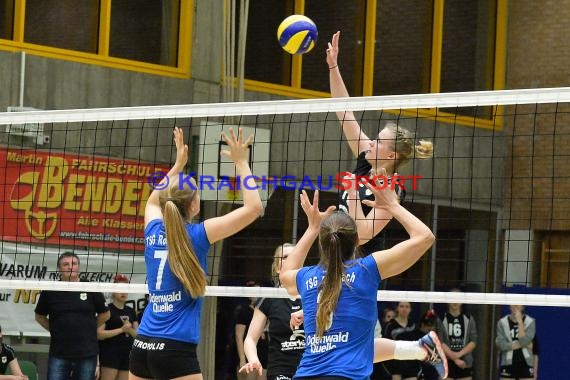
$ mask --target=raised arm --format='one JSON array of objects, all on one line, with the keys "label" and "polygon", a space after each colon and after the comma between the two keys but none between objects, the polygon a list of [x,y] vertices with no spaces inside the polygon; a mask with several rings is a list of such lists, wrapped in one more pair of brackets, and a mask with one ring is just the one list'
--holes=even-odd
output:
[{"label": "raised arm", "polygon": [[176,162],[164,178],[159,182],[161,183],[155,185],[146,203],[144,218],[145,226],[153,220],[158,219],[162,219],[163,215],[160,207],[159,194],[160,189],[164,189],[170,181],[175,180],[179,173],[182,173],[188,160],[188,146],[184,144],[182,128],[175,127],[173,131],[175,144],[177,149]]},{"label": "raised arm", "polygon": [[243,201],[243,206],[223,216],[208,219],[203,223],[209,239],[211,243],[221,240],[238,232],[259,218],[263,210],[263,206],[261,200],[260,195],[251,177],[252,173],[248,161],[248,149],[253,141],[253,134],[244,143],[243,131],[240,127],[237,138],[232,128],[230,128],[230,134],[229,138],[224,132],[222,135],[223,140],[227,143],[229,150],[222,151],[223,154],[231,159],[235,164],[237,174],[240,178]]},{"label": "raised arm", "polygon": [[320,230],[320,224],[324,217],[334,212],[335,207],[331,206],[324,212],[319,212],[319,191],[315,191],[312,204],[304,189],[300,195],[300,203],[308,219],[309,226],[286,260],[283,262],[279,277],[281,284],[291,296],[296,296],[299,294],[296,284],[296,276],[298,271],[303,265],[307,255]]},{"label": "raised arm", "polygon": [[433,244],[435,238],[431,230],[420,220],[407,210],[399,203],[397,194],[388,187],[379,190],[380,183],[377,183],[377,188],[367,183],[366,185],[373,193],[375,197],[375,201],[363,201],[367,206],[387,210],[405,228],[409,235],[409,239],[402,242],[387,250],[378,251],[373,253],[376,262],[382,279],[385,279],[399,274],[411,267]]},{"label": "raised arm", "polygon": [[[339,111],[337,116],[342,126],[344,135],[347,140],[351,150],[356,157],[363,151],[367,150],[370,140],[361,129],[352,111]],[[336,98],[349,97],[349,95],[341,75],[337,60],[339,47],[340,30],[333,35],[332,40],[328,44],[326,60],[329,68],[329,74],[331,97]]]}]

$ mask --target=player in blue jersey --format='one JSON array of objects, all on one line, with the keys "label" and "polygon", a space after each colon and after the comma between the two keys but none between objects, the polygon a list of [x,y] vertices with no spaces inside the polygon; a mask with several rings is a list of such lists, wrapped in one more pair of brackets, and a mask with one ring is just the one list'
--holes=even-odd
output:
[{"label": "player in blue jersey", "polygon": [[[376,189],[368,184],[375,197],[375,201],[362,201],[369,206],[386,211],[400,222],[411,237],[388,250],[378,251],[363,258],[356,259],[358,236],[356,224],[350,216],[341,212],[333,213],[333,207],[322,213],[318,208],[318,191],[312,204],[304,191],[301,195],[301,205],[308,217],[309,227],[288,258],[283,264],[280,280],[291,296],[301,296],[304,309],[306,348],[294,379],[367,379],[372,372],[372,362],[390,359],[409,359],[428,360],[435,363],[442,378],[447,377],[447,363],[436,335],[432,332],[416,342],[393,341],[384,339],[374,340],[374,329],[377,319],[376,293],[381,280],[399,274],[415,263],[433,243],[435,238],[429,228],[399,204],[397,195],[394,191]],[[320,260],[318,265],[302,268],[306,256],[317,235],[319,239]],[[361,204],[355,196],[355,207]]]},{"label": "player in blue jersey", "polygon": [[[188,146],[184,144],[183,133],[180,128],[175,128],[173,133],[177,151],[176,161],[172,169],[150,195],[145,208],[145,257],[149,294],[149,302],[131,350],[129,379],[177,379],[200,380],[202,376],[196,353],[196,346],[199,342],[201,306],[206,284],[206,267],[207,255],[210,245],[243,229],[259,217],[263,208],[259,193],[252,184],[241,184],[243,200],[243,206],[223,216],[208,219],[200,223],[190,223],[199,212],[200,202],[195,181],[182,174],[188,159]],[[229,149],[221,152],[235,163],[236,173],[243,179],[251,175],[248,159],[248,148],[254,139],[252,135],[245,142],[241,128],[237,137],[231,128],[229,137],[223,132],[222,137]]]}]

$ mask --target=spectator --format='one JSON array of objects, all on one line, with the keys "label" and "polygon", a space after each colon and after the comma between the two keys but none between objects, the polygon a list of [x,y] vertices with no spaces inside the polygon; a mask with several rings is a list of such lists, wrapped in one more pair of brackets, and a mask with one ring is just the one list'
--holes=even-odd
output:
[{"label": "spectator", "polygon": [[396,317],[396,311],[393,309],[389,307],[387,307],[383,309],[383,312],[381,324],[382,328],[385,328],[388,323],[389,322]]},{"label": "spectator", "polygon": [[[97,327],[104,324],[110,316],[103,294],[95,292],[69,291],[53,291],[43,290],[40,295],[35,310],[35,319],[44,328],[50,332],[50,342],[47,379],[52,380],[91,380],[99,377]],[[57,266],[62,281],[79,282],[80,260],[74,252],[64,252],[58,257]]]},{"label": "spectator", "polygon": [[[458,303],[450,303],[442,323],[442,345],[448,359],[449,371],[449,379],[471,380],[473,372],[473,351],[476,346],[477,336],[477,332],[475,320],[472,316],[462,311],[462,304]],[[460,289],[452,289],[451,292],[460,292]]]},{"label": "spectator", "polygon": [[[419,339],[431,331],[438,332],[441,328],[441,322],[433,309],[430,309],[421,316],[418,328],[416,332],[416,338]],[[420,369],[420,373],[418,375],[418,380],[436,380],[441,379],[434,367],[424,362],[419,362]]]},{"label": "spectator", "polygon": [[521,380],[534,380],[534,361],[532,349],[532,342],[535,336],[536,326],[534,318],[524,314],[524,306],[520,305],[510,305],[510,314],[500,319],[497,324],[497,335],[495,342],[500,351],[500,379],[503,380],[515,378]]},{"label": "spectator", "polygon": [[[397,306],[396,313],[396,317],[389,321],[387,324],[383,334],[385,338],[393,340],[400,340],[411,341],[416,340],[416,336],[415,332],[416,328],[415,324],[409,317],[411,310],[411,303],[404,301],[400,301]],[[417,361],[413,360],[392,360],[385,363],[387,369],[392,376],[392,380],[416,379],[420,368]]]},{"label": "spectator", "polygon": [[[110,319],[104,324],[98,327],[97,332],[97,336],[99,340],[100,378],[102,380],[127,380],[129,368],[129,356],[137,331],[138,325],[135,312],[131,307],[125,305],[127,298],[127,293],[112,293],[112,302],[107,305],[110,311]],[[128,283],[129,281],[125,275],[117,274],[114,280],[115,283]]]},{"label": "spectator", "polygon": [[[29,378],[23,374],[17,360],[16,354],[12,347],[2,342],[2,330],[0,326],[0,380],[26,380]],[[5,375],[6,371],[9,367],[11,375]]]}]

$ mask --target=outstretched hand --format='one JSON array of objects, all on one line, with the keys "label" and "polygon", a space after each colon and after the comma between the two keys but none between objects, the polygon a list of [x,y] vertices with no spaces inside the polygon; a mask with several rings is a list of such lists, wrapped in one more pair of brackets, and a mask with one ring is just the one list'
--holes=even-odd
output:
[{"label": "outstretched hand", "polygon": [[375,201],[367,200],[363,200],[362,203],[370,207],[380,209],[388,209],[395,206],[399,205],[399,198],[394,188],[394,184],[390,184],[388,178],[386,170],[383,167],[379,176],[384,177],[376,180],[374,184],[368,183],[370,182],[365,182],[366,187],[372,192],[375,198]]},{"label": "outstretched hand", "polygon": [[188,160],[188,146],[184,142],[184,138],[182,129],[176,126],[173,131],[174,138],[174,142],[176,146],[177,150],[176,161],[176,165],[181,168],[185,167]]},{"label": "outstretched hand", "polygon": [[338,51],[339,51],[338,44],[340,35],[340,31],[337,31],[333,36],[331,40],[328,44],[328,46],[326,52],[326,58],[329,68],[331,68],[335,66],[337,66],[338,62],[337,63]]},{"label": "outstretched hand", "polygon": [[253,135],[250,135],[248,139],[244,141],[243,130],[242,128],[239,128],[238,135],[236,138],[233,128],[229,128],[229,136],[224,132],[222,132],[222,139],[228,146],[230,150],[222,150],[222,154],[229,158],[236,164],[241,161],[247,162],[248,158],[248,147],[252,144],[254,137]]},{"label": "outstretched hand", "polygon": [[335,211],[335,206],[329,206],[323,213],[319,209],[319,192],[320,191],[316,190],[313,197],[313,201],[312,204],[305,190],[302,190],[302,193],[300,195],[300,200],[301,206],[307,216],[309,228],[319,228],[322,221],[325,217],[331,214]]},{"label": "outstretched hand", "polygon": [[258,361],[254,362],[251,362],[246,364],[239,369],[239,373],[243,373],[248,374],[254,371],[258,372],[260,376],[263,374],[263,369],[261,363]]}]

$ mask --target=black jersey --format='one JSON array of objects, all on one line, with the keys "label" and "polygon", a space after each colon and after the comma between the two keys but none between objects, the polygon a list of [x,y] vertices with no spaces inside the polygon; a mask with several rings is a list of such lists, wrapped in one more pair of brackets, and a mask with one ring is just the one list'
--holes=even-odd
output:
[{"label": "black jersey", "polygon": [[466,339],[466,332],[465,319],[463,314],[459,314],[458,316],[454,316],[449,313],[446,313],[444,319],[444,327],[448,333],[449,339],[449,348],[453,351],[457,352],[462,350],[465,345]]},{"label": "black jersey", "polygon": [[[518,368],[528,367],[521,348],[518,349],[513,350],[513,354],[512,363],[513,367]],[[509,327],[512,340],[514,341],[518,341],[518,334],[519,328],[518,323],[510,318],[508,318]],[[525,318],[523,314],[523,322]]]},{"label": "black jersey", "polygon": [[[405,326],[403,326],[398,323],[396,319],[392,319],[387,324],[383,332],[383,336],[388,339],[397,340],[413,341],[418,339],[418,331],[414,323],[410,318]],[[393,375],[401,375],[402,378],[412,377],[416,377],[420,369],[419,361],[414,360],[390,360],[385,363],[387,370]]]},{"label": "black jersey", "polygon": [[[123,324],[123,320],[128,320],[132,325],[136,320],[135,310],[128,306],[126,306],[122,309],[117,308],[112,302],[108,306],[110,313],[110,318],[105,324],[105,330],[113,330],[122,328]],[[99,341],[99,346],[101,351],[122,352],[129,352],[134,340],[135,339],[128,334],[119,334],[119,335],[103,340]]]},{"label": "black jersey", "polygon": [[0,347],[0,374],[5,374],[8,367],[9,363],[15,359],[16,357],[15,351],[8,345],[1,342]]},{"label": "black jersey", "polygon": [[301,301],[284,298],[272,299],[274,298],[264,298],[257,308],[266,315],[269,324],[268,328],[269,338],[268,363],[268,378],[275,378],[280,375],[285,376],[292,377],[296,370],[305,347],[305,338],[303,325],[297,327],[291,331],[290,322],[291,313],[301,310]]},{"label": "black jersey", "polygon": [[[365,255],[384,249],[385,245],[385,232],[381,232],[376,236],[367,242],[360,247],[361,252]],[[356,176],[369,176],[372,168],[371,164],[365,159],[365,151],[359,154],[357,160],[356,167],[352,173]],[[358,190],[360,200],[374,200],[374,196],[370,190],[365,185],[361,183]],[[339,210],[348,213],[348,205],[347,201],[348,197],[348,191],[341,189],[339,203]],[[397,184],[395,186],[395,190],[399,196],[401,201],[403,201],[405,194],[405,189]],[[370,207],[362,203],[362,209],[365,216],[371,211]]]},{"label": "black jersey", "polygon": [[49,291],[45,290],[41,293],[35,309],[36,314],[49,316],[50,342],[50,355],[64,359],[79,359],[98,355],[97,324],[96,314],[100,314],[108,311],[103,293],[71,291]]}]

